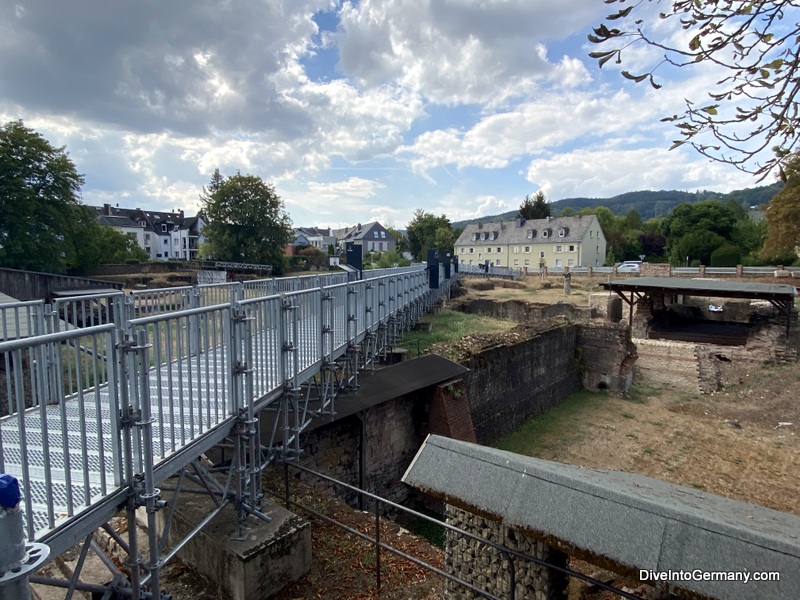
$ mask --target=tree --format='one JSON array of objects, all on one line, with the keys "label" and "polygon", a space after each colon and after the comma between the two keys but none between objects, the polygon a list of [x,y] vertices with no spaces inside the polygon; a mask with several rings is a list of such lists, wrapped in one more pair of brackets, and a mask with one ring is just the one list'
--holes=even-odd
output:
[{"label": "tree", "polygon": [[208,241],[204,251],[207,255],[219,260],[267,265],[271,265],[277,274],[283,271],[283,249],[293,238],[292,223],[283,208],[283,203],[272,185],[265,183],[258,176],[238,174],[225,178],[216,169],[210,183],[201,196],[202,213],[207,223],[203,232]]},{"label": "tree", "polygon": [[437,217],[421,209],[417,209],[407,227],[409,250],[416,261],[426,259],[428,249],[437,248],[442,251],[452,251],[457,236],[448,218],[444,215]]},{"label": "tree", "polygon": [[768,262],[794,262],[797,258],[797,249],[800,244],[800,154],[793,154],[785,165],[786,181],[785,185],[772,199],[765,210],[766,230],[763,248],[761,254],[762,259]]},{"label": "tree", "polygon": [[405,237],[402,232],[393,227],[389,226],[387,230],[392,236],[395,240],[396,244],[396,251],[401,254],[407,250],[407,241]]},{"label": "tree", "polygon": [[690,261],[699,261],[699,264],[709,265],[712,252],[732,237],[739,219],[748,217],[738,206],[717,200],[705,200],[693,204],[683,203],[677,206],[662,222],[663,232],[667,239],[667,252],[672,265],[683,265],[688,255]]},{"label": "tree", "polygon": [[544,194],[540,189],[532,198],[527,194],[519,207],[518,218],[523,218],[527,220],[542,219],[551,216],[551,211],[550,206],[546,201]]},{"label": "tree", "polygon": [[[665,10],[659,14],[662,20],[679,20],[681,28],[690,34],[672,37],[669,28],[647,27],[646,11],[653,3],[662,4],[662,0],[642,0],[609,15],[588,37],[591,42],[605,45],[606,49],[589,53],[601,67],[611,60],[618,64],[622,63],[623,51],[638,43],[655,47],[663,53],[659,62],[636,73],[622,70],[622,76],[636,82],[648,81],[654,88],[662,87],[654,78],[655,71],[666,65],[681,68],[702,64],[712,64],[727,73],[709,88],[710,101],[687,99],[684,114],[664,117],[663,121],[675,123],[679,134],[672,147],[689,144],[704,156],[764,177],[774,168],[781,165],[797,146],[800,124],[796,99],[800,90],[800,62],[796,41],[800,35],[800,23],[783,19],[797,4],[792,0],[664,0]],[[775,150],[775,156],[759,165],[763,150]],[[623,3],[626,0],[605,0],[606,4]]]},{"label": "tree", "polygon": [[38,133],[26,127],[22,121],[13,121],[4,125],[0,131],[0,265],[13,268],[64,273],[67,267],[67,255],[70,249],[67,229],[79,205],[80,188],[84,181],[62,146],[57,149]]},{"label": "tree", "polygon": [[109,226],[100,224],[94,210],[86,206],[74,207],[71,220],[66,224],[65,231],[66,250],[65,259],[68,272],[79,274],[84,274],[93,266],[100,264],[122,264],[129,261],[146,262],[149,258],[147,252],[139,246],[135,238],[120,232]]}]

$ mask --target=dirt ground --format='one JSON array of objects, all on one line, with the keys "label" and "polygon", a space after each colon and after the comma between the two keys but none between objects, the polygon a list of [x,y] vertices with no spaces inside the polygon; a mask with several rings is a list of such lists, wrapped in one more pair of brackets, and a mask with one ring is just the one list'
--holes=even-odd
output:
[{"label": "dirt ground", "polygon": [[[541,458],[584,466],[634,472],[775,509],[800,515],[800,405],[796,400],[800,382],[800,371],[795,364],[766,368],[738,385],[711,395],[701,396],[636,386],[629,400],[594,393],[575,410],[554,417],[547,431],[539,433],[524,452]],[[435,576],[401,559],[382,555],[384,569],[381,595],[375,590],[374,552],[369,544],[311,516],[314,562],[310,573],[278,595],[279,600],[358,598],[411,598],[433,600],[441,598],[441,581]],[[587,306],[589,294],[601,288],[579,279],[572,281],[573,294],[565,297],[562,280],[550,277],[551,287],[545,290],[537,277],[520,282],[499,283],[493,290],[469,290],[472,295],[500,300],[517,299],[539,302],[569,302]],[[210,584],[197,577],[187,566],[177,563],[167,568],[164,584],[176,600],[215,600],[222,598]],[[374,516],[350,509],[333,499],[319,497],[299,488],[299,496],[327,514],[333,514],[353,528],[366,532],[374,529]],[[382,537],[395,541],[400,548],[436,564],[441,564],[441,550],[385,519],[382,525]],[[584,572],[593,573],[592,566],[579,565]]]}]

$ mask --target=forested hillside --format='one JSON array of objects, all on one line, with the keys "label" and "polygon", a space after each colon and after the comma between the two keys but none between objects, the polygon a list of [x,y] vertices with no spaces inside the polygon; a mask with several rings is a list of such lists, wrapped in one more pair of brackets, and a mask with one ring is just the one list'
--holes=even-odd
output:
[{"label": "forested hillside", "polygon": [[[705,200],[714,199],[725,201],[732,199],[746,208],[755,205],[766,204],[782,187],[784,183],[776,183],[771,185],[737,190],[727,194],[710,191],[693,192],[675,191],[644,191],[630,192],[609,198],[571,198],[550,202],[552,216],[559,215],[563,209],[570,208],[577,212],[584,208],[591,208],[602,206],[609,208],[616,215],[622,216],[635,209],[644,221],[654,217],[664,217],[680,203],[694,203]],[[516,217],[518,210],[514,210],[494,216],[481,217],[481,221],[486,222],[510,220]],[[453,222],[453,228],[461,228],[477,219]]]}]

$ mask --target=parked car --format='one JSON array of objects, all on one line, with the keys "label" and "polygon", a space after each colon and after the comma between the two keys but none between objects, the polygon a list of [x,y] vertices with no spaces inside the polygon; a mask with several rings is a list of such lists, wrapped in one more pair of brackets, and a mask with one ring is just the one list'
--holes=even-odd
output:
[{"label": "parked car", "polygon": [[617,265],[617,273],[636,273],[640,272],[641,268],[641,262],[635,261],[626,261]]}]

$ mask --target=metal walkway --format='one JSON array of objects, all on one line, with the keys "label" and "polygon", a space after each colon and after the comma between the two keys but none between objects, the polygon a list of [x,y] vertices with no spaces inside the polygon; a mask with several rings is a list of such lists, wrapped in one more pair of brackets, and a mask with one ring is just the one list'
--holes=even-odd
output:
[{"label": "metal walkway", "polygon": [[[300,453],[300,434],[316,416],[333,414],[338,394],[355,386],[359,371],[387,350],[450,288],[442,265],[437,289],[430,289],[428,271],[423,267],[366,272],[363,280],[347,283],[345,274],[268,280],[58,299],[53,305],[31,302],[0,305],[0,387],[0,471],[20,479],[24,530],[28,542],[46,544],[55,556],[83,540],[90,546],[92,533],[125,508],[130,523],[139,507],[146,510],[150,532],[148,560],[141,558],[134,535],[124,544],[130,555],[130,574],[114,578],[121,597],[145,598],[160,597],[159,570],[171,556],[155,533],[155,513],[167,507],[157,486],[178,474],[177,491],[186,477],[219,500],[218,507],[233,504],[242,523],[249,514],[261,518],[261,469],[276,457],[290,458]],[[221,487],[198,459],[223,441],[231,456],[225,487]],[[279,413],[268,445],[259,445],[258,414],[265,409]],[[69,589],[97,589],[78,582],[44,582]],[[0,598],[5,575],[0,571]]]}]

